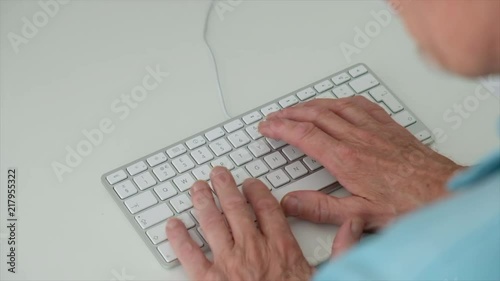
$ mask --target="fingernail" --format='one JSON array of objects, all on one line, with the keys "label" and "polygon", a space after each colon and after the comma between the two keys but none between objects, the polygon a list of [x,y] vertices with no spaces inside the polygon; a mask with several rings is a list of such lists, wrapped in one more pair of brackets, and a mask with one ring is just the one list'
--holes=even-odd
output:
[{"label": "fingernail", "polygon": [[353,237],[357,238],[360,236],[364,229],[364,222],[363,220],[358,218],[355,218],[351,220],[351,232]]},{"label": "fingernail", "polygon": [[284,198],[284,203],[286,214],[292,216],[297,216],[299,213],[299,201],[296,197],[289,195]]},{"label": "fingernail", "polygon": [[195,182],[191,188],[191,192],[194,193],[198,192],[201,188],[201,183],[197,182]]},{"label": "fingernail", "polygon": [[224,167],[220,166],[213,168],[210,174],[210,176],[215,176],[225,173],[227,173],[227,171]]}]

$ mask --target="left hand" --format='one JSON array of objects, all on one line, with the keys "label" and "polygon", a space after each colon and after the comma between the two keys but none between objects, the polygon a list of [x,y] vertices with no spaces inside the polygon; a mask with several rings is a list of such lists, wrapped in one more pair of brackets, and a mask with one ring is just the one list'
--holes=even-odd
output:
[{"label": "left hand", "polygon": [[[196,182],[191,189],[194,207],[198,214],[201,226],[213,254],[213,261],[209,261],[194,241],[190,237],[183,223],[176,219],[170,219],[167,225],[167,234],[173,249],[190,278],[194,280],[309,280],[314,270],[308,263],[291,231],[280,205],[263,183],[255,179],[247,179],[243,184],[243,194],[239,191],[231,174],[226,168],[216,167],[211,171],[211,182],[218,196],[224,215],[220,211],[216,206],[211,190],[207,183],[203,181]],[[259,227],[255,224],[252,212],[247,200],[253,208]]]}]

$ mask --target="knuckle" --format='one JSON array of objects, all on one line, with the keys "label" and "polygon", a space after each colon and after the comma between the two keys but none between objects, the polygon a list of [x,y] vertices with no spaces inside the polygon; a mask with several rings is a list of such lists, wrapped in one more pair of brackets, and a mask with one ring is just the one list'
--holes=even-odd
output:
[{"label": "knuckle", "polygon": [[264,198],[257,200],[256,204],[253,207],[256,212],[265,213],[268,215],[272,215],[276,214],[283,215],[281,207],[278,203],[274,197],[272,198]]},{"label": "knuckle", "polygon": [[322,196],[318,201],[314,208],[313,209],[313,218],[317,220],[317,222],[329,222],[331,217],[330,203],[327,196]]},{"label": "knuckle", "polygon": [[300,142],[307,140],[314,136],[316,132],[316,128],[313,123],[307,122],[299,122],[295,127],[294,129],[298,140]]},{"label": "knuckle", "polygon": [[233,212],[242,210],[246,208],[247,207],[246,202],[242,196],[232,196],[228,198],[227,197],[223,205],[224,212]]}]

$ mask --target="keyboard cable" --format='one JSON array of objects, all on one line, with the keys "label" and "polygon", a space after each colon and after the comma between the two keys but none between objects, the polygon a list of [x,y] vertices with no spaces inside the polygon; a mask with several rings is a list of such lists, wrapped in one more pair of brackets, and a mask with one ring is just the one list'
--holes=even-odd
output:
[{"label": "keyboard cable", "polygon": [[209,51],[211,59],[215,72],[217,89],[218,93],[219,101],[224,114],[227,119],[231,119],[233,117],[228,112],[225,100],[220,81],[219,69],[217,63],[213,50],[208,40],[208,33],[210,18],[210,16],[217,0],[212,0],[210,5],[207,11],[205,21],[203,34],[203,38],[206,45]]}]

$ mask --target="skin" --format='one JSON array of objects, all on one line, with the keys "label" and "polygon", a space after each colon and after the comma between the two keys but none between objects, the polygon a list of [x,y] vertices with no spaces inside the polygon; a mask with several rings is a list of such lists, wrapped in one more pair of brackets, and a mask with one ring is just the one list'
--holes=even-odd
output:
[{"label": "skin", "polygon": [[[423,145],[405,129],[398,125],[379,107],[362,96],[333,100],[317,99],[270,115],[259,126],[259,130],[264,136],[283,140],[299,148],[322,164],[353,196],[338,198],[311,191],[296,191],[285,196],[280,205],[263,184],[254,178],[243,182],[243,195],[238,189],[229,171],[221,167],[213,168],[210,180],[217,194],[224,216],[217,208],[207,182],[196,182],[191,191],[195,210],[199,213],[200,224],[215,257],[210,262],[190,237],[184,225],[178,219],[170,219],[166,229],[171,245],[190,278],[194,280],[308,280],[314,272],[305,259],[286,221],[285,216],[292,216],[315,222],[340,225],[332,246],[333,258],[340,256],[359,241],[363,231],[381,229],[399,216],[451,195],[446,190],[446,181],[463,168]],[[408,30],[415,38],[422,51],[450,71],[467,76],[474,76],[500,72],[500,0],[393,0],[392,3],[401,14]],[[258,228],[253,221],[252,209],[257,219]]]}]

